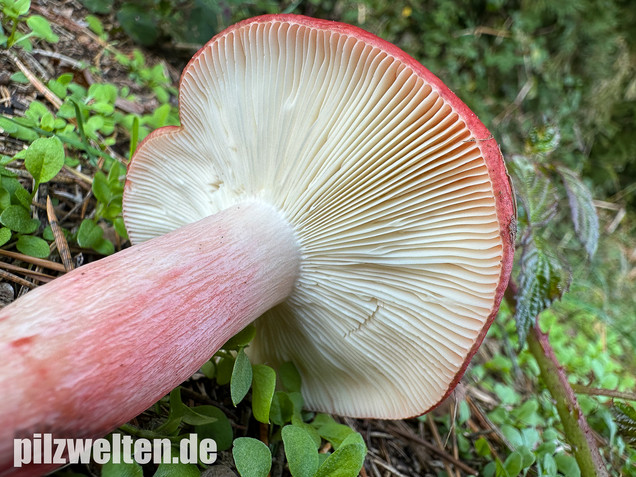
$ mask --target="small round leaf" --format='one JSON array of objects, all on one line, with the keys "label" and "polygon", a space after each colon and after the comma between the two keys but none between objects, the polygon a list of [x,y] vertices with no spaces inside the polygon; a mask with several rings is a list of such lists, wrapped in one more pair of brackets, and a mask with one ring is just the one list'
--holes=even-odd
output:
[{"label": "small round leaf", "polygon": [[285,452],[291,473],[295,477],[313,477],[318,469],[319,465],[319,457],[317,448],[313,439],[305,430],[299,427],[291,425],[287,425],[281,431]]},{"label": "small round leaf", "polygon": [[6,227],[2,227],[1,229],[0,227],[0,246],[5,244],[6,243],[11,239],[12,233],[10,229]]},{"label": "small round leaf", "polygon": [[34,257],[41,258],[48,258],[50,251],[49,244],[44,240],[38,237],[29,235],[21,235],[18,239],[16,246],[21,253]]},{"label": "small round leaf", "polygon": [[64,164],[64,148],[60,140],[54,136],[50,138],[41,138],[37,139],[31,144],[27,150],[25,160],[25,166],[38,184],[48,182],[56,176],[62,168]]},{"label": "small round leaf", "polygon": [[272,461],[271,453],[268,447],[262,442],[256,439],[245,437],[235,439],[232,452],[237,470],[242,477],[266,477],[271,469]]},{"label": "small round leaf", "polygon": [[28,210],[20,205],[12,205],[7,207],[0,216],[0,223],[1,223],[13,231],[24,234],[29,234],[34,232],[41,223],[37,220],[32,218]]},{"label": "small round leaf", "polygon": [[51,43],[57,43],[59,40],[59,36],[52,32],[51,26],[48,20],[43,17],[39,15],[30,15],[27,20],[27,24],[31,29],[36,36],[41,38]]},{"label": "small round leaf", "polygon": [[[224,451],[232,447],[233,433],[232,425],[226,415],[219,409],[213,406],[199,406],[198,409],[200,413],[204,413],[212,417],[216,418],[216,421],[209,423],[195,426],[195,430],[200,439],[209,438],[213,439],[216,443],[218,451]],[[205,407],[205,411],[201,410]]]}]

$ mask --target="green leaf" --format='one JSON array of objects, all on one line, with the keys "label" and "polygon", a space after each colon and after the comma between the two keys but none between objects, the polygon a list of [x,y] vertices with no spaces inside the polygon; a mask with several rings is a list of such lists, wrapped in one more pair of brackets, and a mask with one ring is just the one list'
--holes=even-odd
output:
[{"label": "green leaf", "polygon": [[30,235],[20,235],[16,244],[17,249],[23,254],[39,258],[48,258],[50,251],[49,244],[44,240],[38,237]]},{"label": "green leaf", "polygon": [[80,0],[83,5],[89,10],[94,13],[105,14],[109,14],[113,5],[112,0]]},{"label": "green leaf", "polygon": [[117,234],[121,237],[125,239],[129,238],[128,237],[127,231],[125,226],[125,222],[121,216],[113,218],[113,227],[114,227]]},{"label": "green leaf", "polygon": [[241,477],[267,477],[272,465],[272,457],[269,449],[262,441],[247,437],[241,437],[234,441],[232,452],[236,467]]},{"label": "green leaf", "polygon": [[533,129],[529,134],[528,139],[528,145],[533,153],[547,156],[557,148],[560,142],[561,137],[559,129],[552,125],[546,125],[542,127]]},{"label": "green leaf", "polygon": [[17,120],[3,117],[0,117],[0,130],[7,133],[14,137],[28,142],[36,140],[39,136],[36,132],[26,125],[22,124]]},{"label": "green leaf", "polygon": [[110,461],[102,466],[101,473],[101,477],[143,477],[143,470],[141,466],[135,462],[130,463],[126,463],[122,462],[116,464]]},{"label": "green leaf", "polygon": [[366,447],[362,438],[359,433],[354,433],[348,437],[336,451],[328,457],[320,467],[314,477],[356,477],[363,465],[366,454]]},{"label": "green leaf", "polygon": [[[68,85],[64,83],[59,81],[59,79],[52,79],[47,82],[48,88],[58,97],[62,99],[66,98],[68,93]],[[58,111],[58,117],[64,117],[66,116]]]},{"label": "green leaf", "polygon": [[301,377],[295,365],[291,362],[284,362],[279,368],[278,373],[282,383],[286,390],[290,392],[301,392]]},{"label": "green leaf", "polygon": [[636,445],[636,409],[627,403],[615,402],[612,411],[618,428],[618,432],[622,435],[626,442],[630,443],[632,445]]},{"label": "green leaf", "polygon": [[222,348],[226,350],[237,350],[246,346],[251,342],[254,337],[256,333],[256,329],[254,325],[250,324],[225,343]]},{"label": "green leaf", "polygon": [[103,238],[97,242],[92,248],[92,249],[102,255],[110,255],[114,253],[114,247],[113,243]]},{"label": "green leaf", "polygon": [[93,221],[89,219],[84,219],[80,225],[77,236],[77,241],[80,246],[86,248],[91,248],[102,239],[103,235],[103,230]]},{"label": "green leaf", "polygon": [[530,399],[512,411],[512,417],[519,422],[523,424],[530,425],[537,423],[537,412],[539,408],[539,402],[535,399]]},{"label": "green leaf", "polygon": [[111,255],[114,251],[114,247],[111,242],[103,238],[103,229],[92,220],[85,218],[80,225],[77,235],[77,241],[80,247],[90,248],[104,255]]},{"label": "green leaf", "polygon": [[249,390],[252,382],[252,367],[246,354],[243,349],[240,349],[235,360],[230,384],[230,388],[232,401],[235,406],[241,402]]},{"label": "green leaf", "polygon": [[558,471],[565,476],[570,477],[581,477],[580,469],[574,457],[566,454],[561,453],[554,456]]},{"label": "green leaf", "polygon": [[291,420],[291,422],[295,427],[299,427],[305,430],[309,435],[312,439],[317,449],[321,445],[322,440],[316,429],[312,425],[308,423],[303,421],[302,416],[298,416],[294,415]]},{"label": "green leaf", "polygon": [[220,359],[217,364],[217,369],[216,376],[217,384],[222,386],[227,384],[230,382],[234,365],[234,357],[227,356]]},{"label": "green leaf", "polygon": [[96,139],[97,132],[104,126],[105,122],[104,118],[100,116],[91,116],[84,124],[85,134],[92,139]]},{"label": "green leaf", "polygon": [[253,377],[252,378],[252,407],[254,418],[258,421],[266,424],[269,423],[269,417],[271,405],[276,385],[276,373],[271,367],[264,365],[258,364],[252,366]]},{"label": "green leaf", "polygon": [[563,181],[566,191],[572,215],[575,231],[580,241],[585,247],[587,252],[590,257],[594,256],[597,248],[600,231],[598,218],[590,190],[586,186],[578,175],[573,171],[562,166],[558,166],[557,170]]},{"label": "green leaf", "polygon": [[313,477],[319,466],[319,459],[318,450],[311,436],[302,428],[291,425],[284,426],[281,433],[284,445],[284,448],[291,474],[295,477]]},{"label": "green leaf", "polygon": [[179,463],[163,463],[158,466],[156,471],[153,475],[153,477],[199,477],[201,473],[197,466],[193,464]]},{"label": "green leaf", "polygon": [[506,459],[503,465],[506,471],[508,476],[518,476],[523,468],[523,459],[520,453],[516,452],[512,452]]},{"label": "green leaf", "polygon": [[0,179],[1,184],[3,189],[10,194],[14,194],[17,189],[23,188],[21,184],[15,177],[7,176],[3,175]]},{"label": "green leaf", "polygon": [[488,441],[483,437],[481,437],[475,441],[475,449],[478,455],[482,457],[489,456],[491,453],[490,447]]},{"label": "green leaf", "polygon": [[211,360],[209,360],[201,366],[200,371],[205,377],[209,379],[213,379],[215,376],[216,367],[215,363]]},{"label": "green leaf", "polygon": [[37,219],[33,219],[29,211],[21,205],[12,205],[7,207],[0,216],[0,222],[7,227],[16,232],[24,234],[31,234],[39,227],[40,223]]},{"label": "green leaf", "polygon": [[17,83],[24,84],[29,84],[29,81],[27,77],[20,71],[17,72],[11,75],[10,80]]},{"label": "green leaf", "polygon": [[317,430],[320,436],[331,443],[335,449],[339,448],[345,440],[348,437],[355,432],[349,427],[345,425],[334,422],[330,422],[326,424],[321,426]]},{"label": "green leaf", "polygon": [[136,116],[133,117],[133,122],[131,130],[131,135],[129,153],[129,158],[132,158],[136,150],[138,145],[139,135],[139,118]]},{"label": "green leaf", "polygon": [[145,46],[150,46],[158,39],[159,35],[158,20],[153,12],[142,6],[131,3],[125,3],[117,13],[117,20],[126,33],[136,42]]},{"label": "green leaf", "polygon": [[49,21],[45,18],[39,15],[31,15],[27,20],[27,24],[31,29],[37,37],[39,37],[51,43],[57,43],[59,40],[59,36],[54,33],[51,28]]},{"label": "green leaf", "polygon": [[[87,15],[85,20],[90,30],[99,36],[104,35],[104,28],[103,24],[100,19],[93,15]],[[107,2],[104,0],[104,3],[109,3]],[[106,13],[105,11],[100,13]]]},{"label": "green leaf", "polygon": [[293,416],[301,418],[301,414],[304,406],[304,400],[300,392],[291,392],[287,393],[288,397],[292,404]]},{"label": "green leaf", "polygon": [[541,170],[538,165],[534,163],[528,158],[521,156],[516,156],[508,164],[510,173],[516,190],[518,200],[522,207],[523,214],[520,213],[520,218],[524,218],[529,225],[544,225],[556,215],[558,203],[558,196],[557,191],[553,183]]},{"label": "green leaf", "polygon": [[195,426],[195,430],[200,439],[207,438],[211,438],[216,442],[218,451],[225,451],[231,447],[233,439],[233,430],[230,422],[226,415],[219,409],[213,406],[199,406],[197,409],[201,412],[200,408],[205,408],[205,414],[216,419],[216,421],[209,423]]},{"label": "green leaf", "polygon": [[87,93],[89,97],[93,98],[97,102],[109,104],[114,105],[117,99],[118,91],[116,87],[111,84],[93,83],[89,88]]},{"label": "green leaf", "polygon": [[271,422],[277,425],[282,426],[290,422],[292,418],[294,410],[294,406],[287,393],[278,390],[274,395],[270,410],[270,418]]},{"label": "green leaf", "polygon": [[520,262],[521,268],[518,293],[516,298],[517,306],[515,312],[515,319],[520,344],[524,343],[529,328],[533,323],[537,315],[550,306],[552,302],[560,298],[569,287],[570,275],[558,259],[547,251],[547,247],[537,237],[530,237],[523,245],[523,250]]},{"label": "green leaf", "polygon": [[40,121],[40,127],[44,130],[50,132],[55,128],[55,119],[53,115],[49,112],[48,112],[44,115],[43,115]]},{"label": "green leaf", "polygon": [[3,12],[8,16],[14,19],[21,15],[25,14],[29,11],[30,7],[30,0],[10,0],[6,2],[2,2],[4,6]]},{"label": "green leaf", "polygon": [[204,425],[213,423],[217,421],[216,413],[213,406],[202,406],[190,407],[183,405],[182,421],[187,424],[194,425]]},{"label": "green leaf", "polygon": [[221,4],[219,2],[207,0],[195,0],[193,6],[187,16],[186,22],[182,25],[175,25],[175,36],[182,41],[197,44],[203,44],[219,30],[218,20],[223,16]]},{"label": "green leaf", "polygon": [[[32,51],[33,47],[31,40],[31,37],[35,34],[31,33],[24,34],[19,31],[15,31],[14,40],[10,45],[11,46],[18,45],[26,51],[28,52]],[[7,43],[9,44],[9,40]]]},{"label": "green leaf", "polygon": [[103,203],[108,204],[111,199],[112,195],[106,176],[103,172],[98,170],[95,174],[93,180],[92,187],[92,191],[95,197],[98,201]]},{"label": "green leaf", "polygon": [[[516,451],[521,455],[522,459],[522,465],[523,469],[526,469],[535,463],[536,459],[535,455],[528,446],[524,445],[525,446],[520,446]],[[532,431],[537,432],[533,427]]]},{"label": "green leaf", "polygon": [[62,168],[64,164],[64,148],[60,140],[54,136],[50,138],[40,138],[35,140],[26,151],[25,166],[35,180],[37,184],[48,182],[56,176]]},{"label": "green leaf", "polygon": [[36,124],[45,114],[50,113],[46,105],[40,101],[34,100],[29,105],[29,107],[25,113],[25,117],[30,119]]},{"label": "green leaf", "polygon": [[11,205],[11,194],[7,190],[0,186],[0,213],[5,209]]},{"label": "green leaf", "polygon": [[19,187],[14,191],[14,195],[15,199],[20,203],[16,205],[22,205],[26,210],[30,210],[32,203],[32,197],[30,193],[25,189],[23,187]]},{"label": "green leaf", "polygon": [[4,245],[6,243],[11,239],[12,233],[10,229],[6,227],[2,227],[1,229],[0,227],[0,246]]},{"label": "green leaf", "polygon": [[155,429],[156,432],[165,435],[171,435],[177,432],[181,423],[181,419],[186,407],[181,400],[180,391],[180,387],[177,387],[170,392],[169,399],[170,409],[169,414],[165,422]]},{"label": "green leaf", "polygon": [[554,458],[551,454],[545,454],[542,461],[541,466],[543,471],[543,475],[556,476],[557,474],[557,469],[556,462]]}]

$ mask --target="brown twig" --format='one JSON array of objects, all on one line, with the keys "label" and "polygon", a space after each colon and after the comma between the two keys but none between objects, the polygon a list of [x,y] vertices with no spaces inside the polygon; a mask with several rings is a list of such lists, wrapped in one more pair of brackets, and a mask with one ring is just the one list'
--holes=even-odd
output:
[{"label": "brown twig", "polygon": [[379,466],[383,468],[392,474],[397,476],[398,477],[406,477],[405,475],[400,472],[394,467],[384,462],[380,459],[374,456],[371,456],[371,459]]},{"label": "brown twig", "polygon": [[477,475],[478,471],[472,468],[463,462],[456,459],[451,455],[442,449],[423,439],[410,431],[405,431],[395,427],[390,430],[395,434],[403,438],[424,446],[428,450],[434,453],[439,457],[448,462],[454,465],[465,472],[470,475]]},{"label": "brown twig", "polygon": [[64,272],[66,271],[63,264],[44,259],[33,257],[16,252],[13,252],[0,249],[0,256],[4,256],[12,258],[23,261],[38,266],[52,270],[60,272]]},{"label": "brown twig", "polygon": [[[454,399],[451,403],[451,412],[452,420],[451,431],[451,435],[453,443],[453,457],[459,461],[459,451],[457,435],[456,427],[457,409],[457,401]],[[456,477],[460,477],[460,473],[458,469],[455,469],[455,473]]]},{"label": "brown twig", "polygon": [[472,414],[477,418],[484,429],[489,429],[494,436],[502,445],[506,446],[509,450],[513,450],[513,447],[510,443],[505,437],[499,428],[495,426],[492,422],[483,411],[481,407],[472,399],[468,396],[466,396],[466,400],[469,405]]},{"label": "brown twig", "polygon": [[55,243],[58,249],[59,254],[62,260],[64,267],[67,272],[75,269],[72,259],[68,244],[63,232],[59,224],[51,201],[49,196],[47,196],[46,208],[48,220],[55,239]]},{"label": "brown twig", "polygon": [[5,53],[22,73],[23,73],[36,90],[40,92],[57,110],[62,106],[63,102],[40,80],[20,61],[16,55],[9,51],[5,51]]},{"label": "brown twig", "polygon": [[[427,420],[431,431],[438,447],[442,449],[445,447],[442,441],[436,425],[432,414],[428,414]],[[447,461],[444,461],[443,464],[445,468],[446,472],[448,476],[453,476],[454,474],[453,470]]]},{"label": "brown twig", "polygon": [[33,283],[18,276],[4,270],[0,269],[0,278],[7,280],[32,289],[37,286]]},{"label": "brown twig", "polygon": [[45,283],[55,279],[55,277],[44,273],[32,270],[8,263],[4,262],[0,262],[0,267],[8,271],[14,272],[30,276],[32,278]]},{"label": "brown twig", "polygon": [[463,30],[454,35],[455,37],[464,36],[479,36],[483,35],[492,36],[500,38],[510,38],[512,35],[510,31],[502,29],[496,29],[491,27],[485,26],[476,26],[478,27]]}]

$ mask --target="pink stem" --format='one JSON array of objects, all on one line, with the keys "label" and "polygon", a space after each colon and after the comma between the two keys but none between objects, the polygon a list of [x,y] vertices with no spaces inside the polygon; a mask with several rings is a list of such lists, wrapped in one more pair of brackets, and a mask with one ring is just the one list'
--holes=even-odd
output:
[{"label": "pink stem", "polygon": [[300,254],[293,230],[277,211],[262,202],[248,202],[78,269],[31,292],[0,311],[0,475],[13,466],[13,437],[30,437],[35,433],[54,433],[53,437],[74,438],[102,436],[139,414],[195,372],[222,344],[268,309],[281,302],[290,294],[298,275]]}]

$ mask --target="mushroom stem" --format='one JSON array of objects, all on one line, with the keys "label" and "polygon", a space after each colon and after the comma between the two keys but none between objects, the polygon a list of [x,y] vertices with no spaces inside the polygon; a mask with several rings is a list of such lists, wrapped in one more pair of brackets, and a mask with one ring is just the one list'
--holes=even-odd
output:
[{"label": "mushroom stem", "polygon": [[0,475],[13,464],[13,437],[31,437],[35,433],[52,433],[55,437],[74,438],[102,436],[143,411],[199,369],[227,340],[270,308],[286,299],[293,289],[300,268],[300,252],[293,230],[280,213],[268,204],[255,201],[241,204],[170,233],[82,267],[31,292],[0,311],[0,403]]}]

